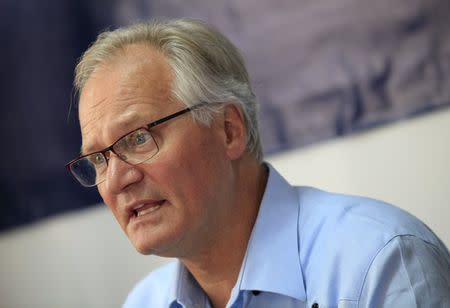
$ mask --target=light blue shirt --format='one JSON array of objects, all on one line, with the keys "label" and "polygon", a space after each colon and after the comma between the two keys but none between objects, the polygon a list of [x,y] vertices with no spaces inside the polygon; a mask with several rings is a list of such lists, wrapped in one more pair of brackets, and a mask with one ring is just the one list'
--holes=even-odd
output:
[{"label": "light blue shirt", "polygon": [[[269,178],[257,218],[250,238],[237,282],[232,291],[227,307],[275,307],[279,308],[298,307],[337,307],[341,308],[358,307],[450,307],[450,255],[443,243],[418,219],[400,209],[373,199],[330,193],[308,187],[293,187],[274,169],[269,165]],[[152,272],[137,285],[129,295],[123,307],[128,308],[190,307],[210,308],[208,298],[181,262],[175,261]]]}]

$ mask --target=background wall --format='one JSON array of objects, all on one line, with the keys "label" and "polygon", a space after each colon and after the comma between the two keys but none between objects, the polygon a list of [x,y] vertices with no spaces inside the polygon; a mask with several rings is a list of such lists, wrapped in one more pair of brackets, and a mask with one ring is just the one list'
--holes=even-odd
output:
[{"label": "background wall", "polygon": [[[149,271],[167,260],[154,257],[144,257],[135,252],[105,206],[97,206],[81,211],[49,219],[28,227],[0,234],[0,308],[89,307],[107,308],[120,306],[132,286]],[[450,165],[447,160],[450,155],[450,109],[434,113],[367,132],[338,139],[306,148],[268,157],[269,161],[292,183],[319,187],[328,190],[373,196],[393,203],[409,211],[426,222],[449,247],[450,243],[450,227],[448,223],[450,216]]]}]

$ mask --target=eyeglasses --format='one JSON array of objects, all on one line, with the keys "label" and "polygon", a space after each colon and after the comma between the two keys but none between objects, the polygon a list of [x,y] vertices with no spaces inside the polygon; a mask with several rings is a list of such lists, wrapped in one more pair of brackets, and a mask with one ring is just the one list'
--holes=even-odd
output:
[{"label": "eyeglasses", "polygon": [[92,187],[97,185],[104,181],[106,177],[106,172],[111,151],[123,161],[133,165],[137,165],[150,159],[158,153],[159,149],[158,145],[152,135],[150,129],[158,125],[198,108],[206,105],[206,103],[200,103],[167,116],[152,122],[144,127],[139,128],[128,133],[120,138],[110,146],[102,150],[81,156],[71,161],[66,165],[66,169],[85,187]]}]

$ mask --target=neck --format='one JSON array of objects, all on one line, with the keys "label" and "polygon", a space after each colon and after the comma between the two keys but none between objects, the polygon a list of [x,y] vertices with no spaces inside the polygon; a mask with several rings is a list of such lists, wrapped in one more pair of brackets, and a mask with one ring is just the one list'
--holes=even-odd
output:
[{"label": "neck", "polygon": [[237,191],[232,219],[227,219],[227,223],[226,228],[222,228],[216,238],[217,240],[209,246],[207,250],[200,254],[186,258],[181,258],[181,260],[191,273],[204,291],[208,296],[212,305],[217,308],[226,306],[232,290],[237,281],[240,269],[246,252],[247,246],[258,212],[260,204],[267,180],[267,175],[266,168],[254,160],[251,164],[248,162],[236,168],[236,178],[239,179],[237,187]]}]

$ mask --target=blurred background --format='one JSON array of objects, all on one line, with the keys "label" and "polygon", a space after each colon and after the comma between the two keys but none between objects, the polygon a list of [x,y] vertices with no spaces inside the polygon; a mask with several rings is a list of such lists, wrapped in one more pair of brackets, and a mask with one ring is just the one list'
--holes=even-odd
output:
[{"label": "blurred background", "polygon": [[76,156],[81,143],[75,103],[77,99],[72,90],[73,71],[77,60],[100,31],[154,18],[191,17],[203,19],[216,26],[234,42],[244,55],[260,105],[261,134],[267,159],[293,184],[315,186],[326,190],[370,196],[385,200],[409,211],[427,223],[446,244],[450,247],[450,163],[450,2],[446,0],[280,0],[164,0],[56,1],[0,0],[1,45],[0,50],[0,96],[1,100],[0,129],[2,144],[0,155],[0,191],[1,195],[0,236],[0,307],[119,307],[134,284],[151,270],[168,260],[141,256],[132,248],[95,190],[82,188],[65,171],[64,164]]}]

